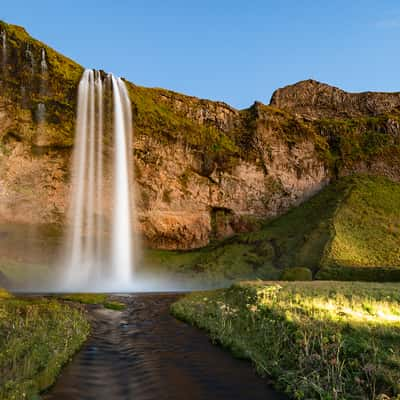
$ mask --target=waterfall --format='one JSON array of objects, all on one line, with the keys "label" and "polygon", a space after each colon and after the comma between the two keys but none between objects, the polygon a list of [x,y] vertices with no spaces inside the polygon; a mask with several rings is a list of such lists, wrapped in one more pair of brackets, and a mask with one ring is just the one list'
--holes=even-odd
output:
[{"label": "waterfall", "polygon": [[[48,68],[46,60],[46,53],[44,48],[42,48],[41,51],[40,74],[40,94],[41,98],[46,96],[48,91],[47,88],[47,75]],[[45,120],[46,111],[46,107],[44,103],[39,103],[38,105],[37,116],[37,120],[39,124],[43,123]]]},{"label": "waterfall", "polygon": [[125,85],[122,80],[111,75],[103,77],[99,71],[85,70],[81,79],[78,90],[78,102],[75,143],[73,154],[70,218],[70,228],[67,234],[67,262],[64,286],[68,290],[128,290],[133,286],[135,265],[137,258],[137,251],[135,251],[133,229],[135,225],[134,191],[131,146],[132,124],[131,105]]},{"label": "waterfall", "polygon": [[44,48],[42,48],[41,51],[41,73],[44,74],[47,72],[48,68],[46,60],[46,53]]},{"label": "waterfall", "polygon": [[1,43],[2,47],[2,55],[1,64],[3,76],[4,79],[5,77],[7,65],[7,38],[6,33],[5,31],[1,31],[0,34]]},{"label": "waterfall", "polygon": [[[46,112],[46,108],[45,104],[41,103],[40,102],[37,106],[36,115],[36,120],[39,125],[43,123],[45,120]],[[21,95],[22,93],[22,87],[21,89]]]},{"label": "waterfall", "polygon": [[35,61],[34,56],[29,43],[28,42],[25,52],[25,57],[29,64],[28,64],[30,68],[32,76],[34,74],[35,70]]}]

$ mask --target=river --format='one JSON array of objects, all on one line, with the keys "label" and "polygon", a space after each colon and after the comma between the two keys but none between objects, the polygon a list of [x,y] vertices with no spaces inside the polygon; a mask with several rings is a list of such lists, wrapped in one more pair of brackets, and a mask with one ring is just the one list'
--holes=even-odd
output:
[{"label": "river", "polygon": [[127,306],[123,312],[107,310],[99,306],[88,306],[89,315],[92,322],[92,333],[81,350],[64,369],[53,388],[42,397],[46,400],[215,400],[283,400],[285,397],[273,391],[266,380],[257,376],[250,362],[233,358],[228,352],[212,344],[205,333],[176,319],[169,314],[169,305],[181,296],[177,294],[136,294],[122,297],[118,296],[118,301],[126,302]]}]

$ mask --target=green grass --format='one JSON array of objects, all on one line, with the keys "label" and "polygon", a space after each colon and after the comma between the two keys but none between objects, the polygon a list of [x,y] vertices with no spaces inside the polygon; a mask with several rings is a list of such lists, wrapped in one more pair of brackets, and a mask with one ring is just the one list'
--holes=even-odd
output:
[{"label": "green grass", "polygon": [[63,304],[55,300],[51,300],[38,297],[32,298],[15,298],[1,290],[0,295],[0,399],[9,400],[36,399],[39,393],[53,384],[62,367],[80,347],[86,339],[89,332],[89,324],[86,319],[83,310]]},{"label": "green grass", "polygon": [[0,288],[0,300],[9,299],[11,299],[13,297],[9,292],[4,289]]},{"label": "green grass", "polygon": [[295,267],[293,268],[289,268],[284,270],[282,274],[280,279],[284,281],[311,281],[312,279],[312,273],[310,269],[302,267]]},{"label": "green grass", "polygon": [[335,214],[333,221],[333,235],[329,245],[327,245],[322,265],[328,270],[321,272],[321,276],[329,272],[329,268],[333,269],[337,268],[341,269],[351,267],[350,271],[359,268],[363,269],[380,267],[388,269],[400,268],[400,215],[399,211],[400,197],[400,185],[383,178],[366,178],[351,181],[351,189],[342,205]]},{"label": "green grass", "polygon": [[291,209],[287,214],[266,223],[257,231],[245,234],[240,234],[220,242],[215,242],[205,248],[188,252],[152,250],[146,252],[145,261],[147,265],[159,265],[163,270],[189,276],[194,279],[216,282],[229,282],[239,279],[261,279],[268,280],[281,278],[284,270],[289,268],[307,267],[313,272],[314,278],[323,279],[377,281],[400,281],[400,219],[398,209],[400,202],[400,184],[381,177],[359,176],[350,176],[331,183],[319,193],[298,207]]},{"label": "green grass", "polygon": [[67,300],[80,303],[83,304],[101,304],[105,302],[108,297],[108,295],[106,294],[90,293],[75,293],[71,294],[66,294],[61,296],[60,298],[64,300]]},{"label": "green grass", "polygon": [[205,248],[188,252],[168,251],[155,250],[147,252],[145,260],[146,264],[161,265],[168,270],[184,273],[213,280],[222,280],[231,281],[237,279],[278,279],[284,268],[304,265],[316,272],[319,268],[320,262],[327,242],[331,236],[330,221],[341,200],[345,197],[348,187],[347,182],[338,182],[329,186],[316,196],[283,216],[265,224],[260,230],[251,233],[238,235],[220,242],[216,242]]},{"label": "green grass", "polygon": [[234,355],[252,360],[260,374],[272,377],[277,389],[286,392],[296,399],[332,399],[340,400],[389,398],[400,399],[400,284],[381,284],[340,282],[258,282],[238,283],[227,290],[191,293],[172,305],[172,313],[177,317],[208,331],[213,340],[230,349]]},{"label": "green grass", "polygon": [[83,304],[97,304],[101,305],[105,308],[118,311],[122,311],[126,308],[125,304],[117,301],[109,300],[109,295],[105,294],[91,293],[79,293],[75,294],[68,294],[61,296],[61,299],[75,302]]},{"label": "green grass", "polygon": [[104,308],[117,311],[121,311],[125,309],[126,307],[126,305],[124,303],[115,301],[107,301],[103,303]]}]

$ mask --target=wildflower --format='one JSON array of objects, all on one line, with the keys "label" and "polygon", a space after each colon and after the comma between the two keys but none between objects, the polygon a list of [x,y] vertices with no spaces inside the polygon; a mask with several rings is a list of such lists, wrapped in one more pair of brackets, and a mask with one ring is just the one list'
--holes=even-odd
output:
[{"label": "wildflower", "polygon": [[250,311],[254,313],[258,311],[258,309],[257,305],[253,305],[250,307]]}]

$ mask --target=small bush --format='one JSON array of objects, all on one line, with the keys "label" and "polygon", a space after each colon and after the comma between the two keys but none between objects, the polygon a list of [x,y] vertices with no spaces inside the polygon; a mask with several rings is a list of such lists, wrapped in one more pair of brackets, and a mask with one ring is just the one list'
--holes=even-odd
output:
[{"label": "small bush", "polygon": [[125,309],[126,307],[127,306],[123,303],[115,301],[109,301],[103,303],[104,308],[112,310],[121,311]]},{"label": "small bush", "polygon": [[281,280],[286,281],[311,281],[312,279],[312,273],[310,269],[302,267],[297,267],[295,268],[289,268],[284,270],[281,277]]}]

